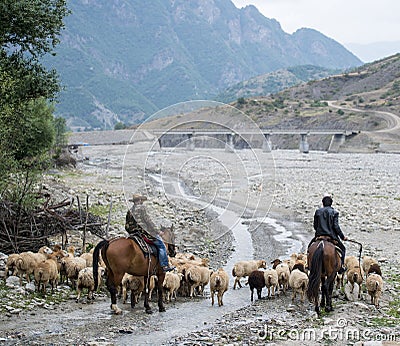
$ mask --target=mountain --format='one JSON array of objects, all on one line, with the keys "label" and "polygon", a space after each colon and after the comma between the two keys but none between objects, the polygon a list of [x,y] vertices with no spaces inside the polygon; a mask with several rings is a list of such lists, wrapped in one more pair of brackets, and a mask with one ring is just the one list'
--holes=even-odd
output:
[{"label": "mountain", "polygon": [[128,0],[70,0],[67,5],[73,13],[65,19],[66,28],[61,37],[61,43],[57,48],[57,55],[47,60],[48,65],[57,69],[65,89],[61,94],[56,110],[59,115],[66,117],[71,128],[109,128],[120,121],[130,124],[140,122],[157,110],[178,102],[195,99],[211,99],[226,88],[249,78],[291,66],[311,64],[327,68],[344,69],[360,65],[361,61],[337,42],[312,29],[300,29],[291,35],[284,32],[277,21],[265,17],[252,5],[238,10],[230,0],[154,0],[150,1]]},{"label": "mountain", "polygon": [[222,102],[229,103],[241,97],[263,96],[280,91],[295,85],[313,80],[321,79],[340,72],[340,70],[336,70],[310,65],[303,65],[281,69],[269,73],[254,77],[234,85],[228,88],[217,96],[215,100]]},{"label": "mountain", "polygon": [[357,55],[362,61],[366,62],[370,62],[379,60],[385,57],[393,55],[400,52],[400,41],[389,41],[387,42],[376,42],[367,44],[349,43],[345,44],[346,47]]}]

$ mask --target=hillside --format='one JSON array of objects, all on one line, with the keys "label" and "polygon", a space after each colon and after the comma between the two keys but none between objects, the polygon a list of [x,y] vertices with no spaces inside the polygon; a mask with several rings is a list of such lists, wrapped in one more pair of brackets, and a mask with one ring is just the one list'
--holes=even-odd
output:
[{"label": "hillside", "polygon": [[172,2],[167,0],[156,0],[149,2],[121,0],[69,0],[68,5],[72,13],[66,20],[66,29],[63,33],[56,57],[52,59],[51,66],[58,70],[66,90],[62,92],[56,113],[65,117],[72,128],[109,128],[119,121],[131,124],[139,122],[157,110],[178,102],[195,99],[211,99],[226,88],[249,78],[284,68],[305,64],[318,65],[326,68],[343,69],[360,65],[361,61],[337,42],[312,29],[301,29],[291,35],[284,32],[276,20],[264,17],[253,5],[238,10],[230,0],[192,1],[177,0]]}]

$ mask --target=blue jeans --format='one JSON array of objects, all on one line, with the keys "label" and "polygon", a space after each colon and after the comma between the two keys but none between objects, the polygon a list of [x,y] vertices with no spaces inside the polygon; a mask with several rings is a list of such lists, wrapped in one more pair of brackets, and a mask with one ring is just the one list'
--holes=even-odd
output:
[{"label": "blue jeans", "polygon": [[162,267],[167,266],[169,266],[169,263],[166,248],[164,243],[159,235],[157,235],[156,238],[157,239],[153,242],[156,247],[157,247],[158,251],[158,257],[160,264]]}]

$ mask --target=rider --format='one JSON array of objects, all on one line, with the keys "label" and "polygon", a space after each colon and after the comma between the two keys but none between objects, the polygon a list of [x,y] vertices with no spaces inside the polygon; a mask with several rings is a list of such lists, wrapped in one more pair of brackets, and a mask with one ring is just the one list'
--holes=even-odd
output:
[{"label": "rider", "polygon": [[346,269],[344,265],[345,252],[346,250],[343,244],[339,239],[347,240],[340,228],[338,219],[340,214],[332,207],[333,199],[329,196],[325,196],[322,200],[323,207],[316,210],[314,216],[314,220],[313,225],[315,232],[315,236],[310,242],[309,247],[313,243],[318,236],[328,236],[335,240],[337,244],[341,251],[341,267],[337,273],[342,274]]},{"label": "rider", "polygon": [[164,243],[160,235],[160,231],[156,227],[148,215],[145,207],[143,202],[147,200],[147,197],[138,194],[134,194],[131,200],[133,204],[132,208],[127,212],[126,217],[126,221],[125,228],[128,233],[132,234],[139,231],[142,235],[151,240],[153,244],[157,247],[158,251],[158,258],[161,266],[164,272],[172,271],[176,267],[170,267],[166,248]]}]

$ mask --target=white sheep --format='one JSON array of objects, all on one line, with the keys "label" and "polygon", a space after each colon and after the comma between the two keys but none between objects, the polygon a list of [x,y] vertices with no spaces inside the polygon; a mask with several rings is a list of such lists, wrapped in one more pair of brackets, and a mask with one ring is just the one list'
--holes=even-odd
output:
[{"label": "white sheep", "polygon": [[7,259],[5,267],[5,277],[6,279],[9,275],[10,270],[11,271],[11,275],[15,276],[18,274],[17,263],[18,258],[19,260],[20,254],[13,253],[15,254],[10,254]]},{"label": "white sheep", "polygon": [[177,294],[177,290],[179,289],[183,276],[184,275],[180,273],[168,272],[165,275],[164,281],[163,283],[163,287],[166,293],[166,301],[169,302],[171,301],[171,298],[175,298],[176,301]]},{"label": "white sheep", "polygon": [[266,269],[266,261],[264,260],[250,260],[248,261],[240,261],[235,264],[232,270],[232,276],[236,278],[235,279],[233,289],[235,289],[237,284],[238,284],[241,289],[242,286],[239,280],[243,277],[249,276],[252,272],[258,269],[262,268]]},{"label": "white sheep", "polygon": [[279,286],[281,287],[284,293],[285,293],[289,286],[290,269],[287,263],[281,263],[277,265],[275,269],[277,271],[278,279]]},{"label": "white sheep", "polygon": [[353,268],[357,266],[359,266],[359,261],[357,257],[353,256],[346,256],[344,262],[345,266],[347,269],[348,270]]},{"label": "white sheep", "polygon": [[78,257],[66,257],[62,259],[62,265],[65,269],[67,280],[70,279],[71,281],[72,289],[75,289],[79,273],[82,269],[86,268],[86,260],[82,258]]},{"label": "white sheep", "polygon": [[[77,289],[77,295],[76,302],[78,303],[83,289],[86,288],[88,291],[87,299],[94,299],[94,285],[95,287],[93,272],[93,268],[91,267],[87,267],[80,270],[77,277],[77,281],[76,285]],[[99,267],[98,270],[98,285],[96,286],[100,287],[101,282],[101,278],[104,276],[105,270],[103,267]]]},{"label": "white sheep", "polygon": [[268,293],[268,298],[276,296],[275,295],[275,293],[279,294],[278,288],[279,286],[279,281],[277,271],[274,269],[268,269],[264,271],[265,286],[267,287]]},{"label": "white sheep", "polygon": [[309,280],[307,274],[303,271],[297,268],[294,268],[291,273],[289,277],[289,285],[292,289],[292,303],[296,297],[296,294],[299,293],[301,302],[304,303],[306,290],[307,290]]},{"label": "white sheep", "polygon": [[195,289],[199,288],[199,294],[203,294],[205,286],[209,283],[210,276],[210,272],[209,268],[195,265],[188,268],[185,273],[185,278],[190,288],[190,292],[189,296],[193,298]]},{"label": "white sheep", "polygon": [[379,307],[379,300],[383,290],[383,280],[381,276],[377,274],[373,273],[369,274],[366,280],[366,287],[369,294],[371,298],[371,304],[373,304],[377,307]]},{"label": "white sheep", "polygon": [[210,289],[212,302],[211,302],[213,307],[214,303],[214,296],[216,292],[217,294],[218,304],[219,306],[223,306],[223,297],[224,293],[228,290],[229,282],[229,278],[228,274],[223,268],[219,268],[216,272],[212,272],[210,278]]}]

